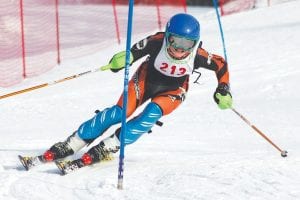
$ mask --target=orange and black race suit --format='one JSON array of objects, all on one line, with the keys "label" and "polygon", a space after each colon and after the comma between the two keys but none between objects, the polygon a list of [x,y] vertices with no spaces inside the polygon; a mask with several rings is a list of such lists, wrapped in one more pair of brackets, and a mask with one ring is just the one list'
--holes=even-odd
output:
[{"label": "orange and black race suit", "polygon": [[[185,95],[188,90],[189,78],[192,70],[200,68],[200,67],[215,71],[217,79],[219,84],[222,83],[229,85],[229,74],[227,64],[223,58],[217,55],[211,54],[199,46],[192,54],[190,60],[192,64],[191,69],[187,69],[187,67],[180,67],[180,63],[175,60],[169,62],[164,62],[162,57],[166,57],[165,45],[164,38],[164,32],[159,32],[146,38],[133,45],[131,52],[133,56],[133,62],[145,56],[147,56],[146,60],[141,64],[129,82],[128,87],[128,99],[127,116],[130,116],[136,109],[139,106],[149,99],[161,108],[163,115],[166,115],[170,113],[179,106],[184,99]],[[117,104],[122,108],[122,101],[123,97],[121,96]]]}]

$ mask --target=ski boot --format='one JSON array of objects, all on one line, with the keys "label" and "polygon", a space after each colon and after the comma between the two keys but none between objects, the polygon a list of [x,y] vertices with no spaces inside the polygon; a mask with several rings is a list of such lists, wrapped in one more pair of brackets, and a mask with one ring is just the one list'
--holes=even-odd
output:
[{"label": "ski boot", "polygon": [[75,132],[70,136],[63,142],[59,142],[55,144],[48,150],[42,155],[36,156],[22,156],[20,155],[18,156],[20,161],[26,170],[28,170],[35,166],[64,158],[73,154],[87,144],[86,143],[86,142],[79,138],[77,134],[77,132]]},{"label": "ski boot", "polygon": [[103,161],[108,161],[113,159],[113,153],[116,153],[119,149],[119,141],[115,134],[101,142],[97,145],[93,147],[79,159],[78,159],[71,161],[55,161],[55,163],[60,171],[61,171],[62,175],[65,175],[77,170],[83,167],[87,166]]}]

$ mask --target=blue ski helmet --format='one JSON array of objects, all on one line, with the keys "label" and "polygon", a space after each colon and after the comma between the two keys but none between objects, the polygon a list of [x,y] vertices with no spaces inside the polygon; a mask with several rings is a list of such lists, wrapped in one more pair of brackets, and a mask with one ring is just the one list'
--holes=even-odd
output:
[{"label": "blue ski helmet", "polygon": [[166,26],[166,38],[171,34],[172,34],[191,40],[198,42],[200,38],[200,25],[197,19],[191,15],[183,13],[179,13],[179,14],[174,15],[168,22]]}]

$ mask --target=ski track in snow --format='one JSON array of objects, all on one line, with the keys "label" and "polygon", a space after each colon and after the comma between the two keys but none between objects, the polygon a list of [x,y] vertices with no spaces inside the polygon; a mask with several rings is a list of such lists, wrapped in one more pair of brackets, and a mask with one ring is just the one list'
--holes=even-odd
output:
[{"label": "ski track in snow", "polygon": [[[125,155],[124,190],[117,190],[118,153],[113,161],[97,164],[62,177],[53,163],[39,166],[27,173],[18,161],[17,154],[34,155],[42,153],[55,142],[63,140],[85,120],[93,116],[93,110],[102,109],[116,102],[122,90],[122,74],[118,73],[101,72],[36,91],[1,100],[0,129],[1,138],[0,145],[0,199],[7,200],[99,199],[120,200],[228,200],[300,200],[300,127],[299,123],[300,113],[300,91],[298,87],[300,74],[299,62],[300,56],[300,15],[295,8],[300,7],[300,1],[291,1],[269,7],[262,7],[249,11],[228,16],[222,18],[228,54],[232,90],[235,108],[260,129],[278,145],[289,152],[287,158],[280,157],[280,153],[267,142],[230,110],[220,111],[212,100],[212,95],[216,86],[214,73],[201,69],[202,75],[199,84],[192,84],[185,103],[171,115],[161,119],[164,123],[163,127],[153,127],[153,133],[144,135],[138,142],[127,147]],[[0,95],[13,91],[87,70],[85,66],[98,66],[107,62],[112,54],[125,46],[113,47],[91,56],[68,61],[60,67],[38,77],[30,79],[17,86],[1,90]],[[213,9],[190,8],[189,12],[198,17],[202,24],[203,47],[213,53],[222,55],[222,48],[217,23]],[[112,133],[118,126],[114,126],[107,134]],[[83,149],[76,157],[80,156],[88,149]],[[192,80],[197,77],[193,75]]]}]

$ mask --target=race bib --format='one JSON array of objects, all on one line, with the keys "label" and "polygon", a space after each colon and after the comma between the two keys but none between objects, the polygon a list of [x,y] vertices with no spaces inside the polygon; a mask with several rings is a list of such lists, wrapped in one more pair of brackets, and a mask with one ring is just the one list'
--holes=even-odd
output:
[{"label": "race bib", "polygon": [[173,77],[180,77],[185,75],[190,74],[190,68],[187,66],[181,65],[177,65],[173,63],[161,62],[160,61],[160,65],[161,66],[157,65],[156,69],[162,73],[162,74]]},{"label": "race bib", "polygon": [[188,57],[181,60],[176,60],[172,58],[169,56],[165,47],[165,40],[160,51],[155,60],[154,65],[155,69],[157,70],[161,73],[167,76],[174,77],[180,77],[191,74],[192,72],[194,61],[194,52],[191,52],[191,53]]}]

